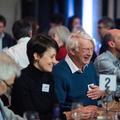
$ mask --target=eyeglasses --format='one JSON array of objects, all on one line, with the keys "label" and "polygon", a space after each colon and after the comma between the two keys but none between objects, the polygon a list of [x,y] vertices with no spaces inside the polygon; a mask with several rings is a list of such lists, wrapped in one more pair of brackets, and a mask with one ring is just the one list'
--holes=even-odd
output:
[{"label": "eyeglasses", "polygon": [[89,52],[93,52],[93,48],[82,48],[82,51],[85,53]]},{"label": "eyeglasses", "polygon": [[12,89],[12,85],[9,85],[5,80],[1,80],[1,82],[3,82],[8,88]]}]

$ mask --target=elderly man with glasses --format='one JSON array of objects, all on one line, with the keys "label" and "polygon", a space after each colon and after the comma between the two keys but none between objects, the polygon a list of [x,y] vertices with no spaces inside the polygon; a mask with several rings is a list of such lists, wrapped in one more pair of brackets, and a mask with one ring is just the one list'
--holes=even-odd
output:
[{"label": "elderly man with glasses", "polygon": [[[20,75],[20,70],[16,63],[7,55],[4,53],[0,53],[0,95],[2,95],[6,93],[10,88],[11,90],[12,85],[14,82],[15,77]],[[17,115],[16,115],[10,110],[6,107],[4,106],[2,101],[0,98],[0,120],[23,120],[22,118]]]}]

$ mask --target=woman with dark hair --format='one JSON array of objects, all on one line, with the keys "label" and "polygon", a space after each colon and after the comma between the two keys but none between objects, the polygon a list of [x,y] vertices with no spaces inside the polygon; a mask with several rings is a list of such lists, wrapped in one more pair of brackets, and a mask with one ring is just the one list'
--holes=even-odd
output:
[{"label": "woman with dark hair", "polygon": [[41,120],[51,120],[52,118],[52,112],[54,104],[57,103],[57,100],[54,89],[54,84],[52,74],[51,74],[54,64],[56,64],[56,60],[55,58],[58,50],[58,46],[56,42],[53,39],[42,34],[40,34],[35,36],[28,42],[27,47],[27,55],[30,63],[27,68],[23,69],[22,72],[21,76],[17,79],[13,87],[12,94],[12,105],[11,107],[14,112],[17,113],[22,116],[24,112],[29,111],[35,111],[39,113],[40,119]]},{"label": "woman with dark hair", "polygon": [[79,16],[75,15],[71,17],[70,17],[68,21],[68,27],[71,32],[73,32],[77,30],[79,30],[83,27],[81,27],[81,22]]}]

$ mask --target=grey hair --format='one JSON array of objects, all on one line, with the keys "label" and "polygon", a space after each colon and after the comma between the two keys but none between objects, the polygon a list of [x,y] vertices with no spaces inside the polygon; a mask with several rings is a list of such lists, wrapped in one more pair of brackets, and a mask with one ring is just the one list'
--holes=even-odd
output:
[{"label": "grey hair", "polygon": [[9,56],[5,53],[3,52],[1,52],[0,55],[0,80],[6,80],[6,81],[15,75],[16,76],[18,77],[20,74],[20,67],[16,64],[18,63],[14,63],[16,62]]},{"label": "grey hair", "polygon": [[66,42],[70,33],[69,29],[66,27],[62,25],[60,25],[58,26],[53,27],[49,30],[48,34],[51,36],[54,36],[56,33],[58,36],[60,41],[61,40],[65,45],[66,43]]},{"label": "grey hair", "polygon": [[94,43],[92,37],[89,36],[91,35],[89,35],[84,31],[78,31],[70,34],[66,43],[66,47],[68,51],[69,50],[71,49],[72,50],[73,49],[77,51],[78,51],[80,46],[78,38],[79,39],[89,40],[93,45],[94,48]]}]

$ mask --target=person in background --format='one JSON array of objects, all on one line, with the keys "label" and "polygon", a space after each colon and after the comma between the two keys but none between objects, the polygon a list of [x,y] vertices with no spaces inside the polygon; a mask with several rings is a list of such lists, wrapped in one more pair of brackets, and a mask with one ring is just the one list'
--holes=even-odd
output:
[{"label": "person in background", "polygon": [[28,16],[24,18],[24,21],[29,22],[29,23],[32,27],[32,36],[36,35],[37,33],[38,35],[39,29],[39,25],[37,20],[33,17]]},{"label": "person in background", "polygon": [[24,112],[29,111],[35,111],[39,113],[40,119],[41,120],[52,120],[52,112],[54,105],[54,104],[58,103],[57,100],[57,98],[54,89],[54,83],[53,78],[51,73],[52,71],[53,66],[57,63],[56,58],[55,59],[58,50],[58,46],[57,44],[52,38],[42,34],[39,34],[35,36],[28,42],[27,47],[27,54],[30,64],[24,69],[23,69],[20,77],[16,79],[15,83],[13,86],[11,97],[11,108],[15,113],[20,115],[22,116]]},{"label": "person in background", "polygon": [[61,59],[62,61],[63,57],[64,59],[67,53],[66,46],[65,48],[66,41],[70,33],[67,27],[63,26],[64,25],[61,25],[54,27],[50,29],[48,33],[57,43],[59,47],[59,50],[56,56],[56,60],[60,61]]},{"label": "person in background", "polygon": [[69,28],[70,32],[74,32],[79,31],[82,29],[83,29],[81,25],[81,22],[79,16],[75,15],[71,17],[70,17],[68,21],[68,30]]},{"label": "person in background", "polygon": [[[12,59],[6,54],[2,52],[0,54],[0,95],[2,95],[6,93],[10,88],[11,90],[11,88],[14,83],[14,81],[15,77],[20,75],[20,69],[16,63],[15,63],[13,59]],[[13,113],[11,110],[4,106],[2,101],[0,98],[0,120],[22,120],[24,119],[19,116]]]},{"label": "person in background", "polygon": [[[68,39],[66,44],[67,52],[68,53],[65,58],[65,59],[61,61],[57,64],[54,66],[53,73],[55,84],[55,88],[58,99],[61,106],[61,109],[64,111],[68,111],[68,114],[70,115],[67,115],[70,119],[71,115],[70,113],[72,104],[74,102],[79,102],[86,106],[86,107],[82,108],[83,109],[78,109],[77,113],[82,112],[83,114],[83,118],[86,119],[90,119],[92,113],[95,115],[96,110],[94,109],[97,104],[97,99],[104,95],[104,91],[101,91],[98,86],[98,77],[95,69],[93,64],[91,63],[90,62],[91,57],[92,57],[94,46],[92,39],[89,35],[83,32],[81,32],[76,33],[71,33],[71,34]],[[89,89],[89,86],[92,85],[92,89]]]},{"label": "person in background", "polygon": [[13,46],[8,49],[5,49],[4,52],[6,53],[16,61],[16,62],[21,68],[22,69],[26,67],[27,67],[27,66],[29,63],[28,58],[26,52],[26,47],[28,42],[32,36],[32,28],[30,24],[29,23],[29,22],[22,20],[17,20],[13,25],[12,31],[15,39],[17,40],[17,44]]},{"label": "person in background", "polygon": [[50,19],[50,28],[61,25],[64,25],[64,20],[65,22],[63,15],[59,13],[56,13],[52,15]]},{"label": "person in background", "polygon": [[104,53],[102,52],[106,51],[106,44],[103,39],[103,38],[107,32],[111,29],[115,28],[115,24],[113,20],[111,18],[107,17],[105,17],[101,18],[98,22],[98,32],[100,36],[101,40],[101,46],[99,52],[99,54]]},{"label": "person in background", "polygon": [[117,75],[117,79],[119,86],[120,84],[120,30],[118,29],[111,29],[113,30],[109,30],[104,37],[104,39],[103,39],[107,46],[106,47],[107,50],[100,55],[96,58],[94,63],[97,71],[99,75],[100,74],[110,74]]},{"label": "person in background", "polygon": [[0,51],[2,51],[2,49],[6,47],[10,47],[16,44],[16,42],[9,34],[5,32],[6,24],[6,20],[4,16],[0,15]]}]

